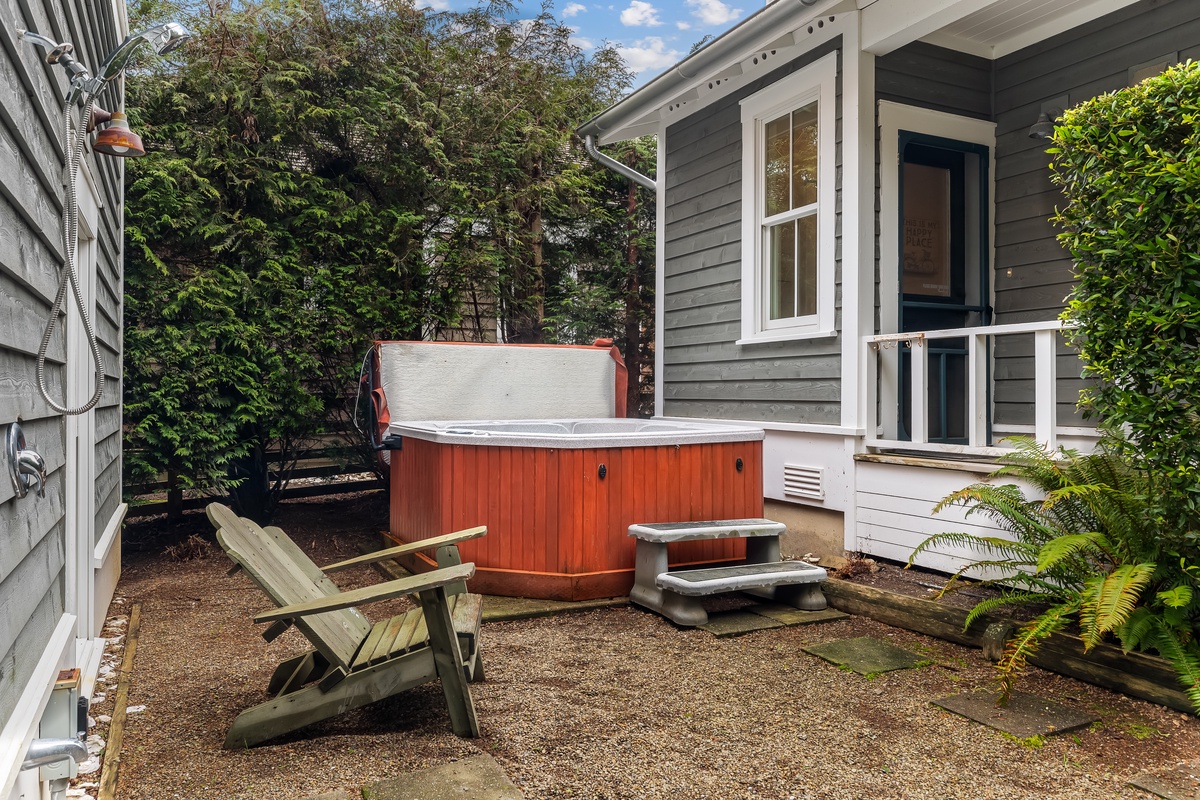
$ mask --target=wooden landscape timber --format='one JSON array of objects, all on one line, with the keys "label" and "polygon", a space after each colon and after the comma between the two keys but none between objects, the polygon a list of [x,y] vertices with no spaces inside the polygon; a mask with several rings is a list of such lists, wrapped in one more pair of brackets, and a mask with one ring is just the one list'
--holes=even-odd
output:
[{"label": "wooden landscape timber", "polygon": [[[1029,663],[1047,670],[1190,714],[1196,713],[1173,668],[1162,658],[1137,652],[1123,653],[1119,647],[1102,644],[1085,653],[1078,637],[1055,632],[1028,659]],[[985,615],[964,632],[964,624],[969,610],[832,578],[821,584],[830,606],[842,611],[872,618],[887,624],[968,646],[984,648],[986,652],[998,654],[997,646],[1019,625],[1016,621],[997,615]],[[1001,641],[995,641],[996,632],[1001,632]]]}]

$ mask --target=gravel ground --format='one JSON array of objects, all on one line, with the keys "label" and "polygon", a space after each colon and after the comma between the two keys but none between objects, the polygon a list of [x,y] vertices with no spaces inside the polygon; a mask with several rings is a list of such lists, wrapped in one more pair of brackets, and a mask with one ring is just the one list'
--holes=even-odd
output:
[{"label": "gravel ground", "polygon": [[[428,685],[249,751],[222,751],[225,730],[239,711],[265,699],[265,683],[277,661],[304,650],[305,641],[292,631],[268,646],[250,620],[268,604],[245,576],[225,577],[229,562],[218,549],[201,559],[178,561],[162,553],[195,532],[213,540],[202,514],[178,526],[147,523],[131,526],[114,619],[142,603],[141,630],[128,703],[146,708],[128,717],[117,798],[289,799],[362,784],[486,751],[496,758],[528,798],[880,798],[1145,798],[1124,784],[1135,773],[1192,759],[1200,749],[1200,720],[1032,668],[1020,688],[1098,714],[1103,721],[1092,729],[1037,744],[1016,741],[930,706],[929,700],[990,684],[992,669],[979,652],[859,618],[811,627],[775,629],[723,641],[632,607],[486,625],[481,639],[488,680],[472,688],[484,736],[472,741],[452,736],[438,684]],[[321,563],[348,555],[387,523],[381,495],[362,495],[287,504],[277,522]],[[935,665],[867,679],[800,652],[805,644],[864,635],[876,636],[934,659]],[[344,588],[376,580],[366,569],[338,580]],[[373,620],[393,612],[403,600],[366,608]],[[113,690],[97,712],[110,715]]]}]

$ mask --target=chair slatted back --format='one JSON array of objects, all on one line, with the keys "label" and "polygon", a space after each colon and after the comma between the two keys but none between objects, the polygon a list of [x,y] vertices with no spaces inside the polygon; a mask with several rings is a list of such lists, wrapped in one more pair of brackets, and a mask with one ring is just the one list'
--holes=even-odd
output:
[{"label": "chair slatted back", "polygon": [[[278,528],[263,529],[251,520],[239,517],[230,509],[220,504],[209,504],[208,517],[218,529],[217,539],[225,551],[279,607],[320,598],[339,593],[337,588],[303,552]],[[360,613],[352,608],[299,617],[293,623],[330,662],[348,669],[359,646],[369,633],[371,626]]]}]

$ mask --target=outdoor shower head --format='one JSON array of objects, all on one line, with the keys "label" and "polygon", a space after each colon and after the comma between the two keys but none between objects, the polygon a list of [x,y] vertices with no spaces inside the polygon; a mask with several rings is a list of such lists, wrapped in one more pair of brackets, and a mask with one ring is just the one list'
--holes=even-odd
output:
[{"label": "outdoor shower head", "polygon": [[96,76],[92,76],[84,66],[71,56],[74,47],[69,43],[58,43],[34,31],[18,30],[18,38],[47,50],[47,63],[58,63],[70,73],[71,86],[66,99],[68,105],[76,103],[84,94],[94,97],[111,81],[123,72],[132,56],[141,44],[151,44],[159,55],[173,51],[190,38],[190,33],[180,24],[172,22],[162,24],[128,36],[111,52],[107,55]]},{"label": "outdoor shower head", "polygon": [[124,69],[136,49],[143,44],[151,44],[159,55],[166,54],[176,49],[190,37],[190,33],[182,26],[177,23],[172,22],[159,25],[126,37],[105,59],[100,68],[96,79],[101,86],[119,75]]}]

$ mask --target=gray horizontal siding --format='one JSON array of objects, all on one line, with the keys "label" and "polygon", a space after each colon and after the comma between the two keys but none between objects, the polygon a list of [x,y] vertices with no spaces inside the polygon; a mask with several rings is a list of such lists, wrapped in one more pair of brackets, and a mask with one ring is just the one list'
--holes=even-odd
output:
[{"label": "gray horizontal siding", "polygon": [[[111,4],[69,0],[23,0],[0,5],[0,430],[19,419],[29,444],[42,454],[49,470],[45,498],[15,498],[8,480],[0,481],[0,626],[0,725],[9,717],[64,610],[66,445],[62,421],[39,396],[35,378],[36,355],[61,272],[63,191],[61,185],[63,106],[67,82],[63,69],[45,63],[41,50],[15,39],[16,28],[30,28],[58,41],[72,41],[76,58],[94,68],[118,40]],[[111,516],[120,493],[120,376],[122,283],[121,190],[122,167],[119,159],[95,158],[88,152],[85,157],[98,186],[100,211],[97,222],[96,307],[93,316],[106,360],[106,395],[96,415],[96,441],[89,443],[97,457],[97,481],[85,491],[96,492],[97,518]],[[61,326],[48,349],[46,375],[52,397],[64,398],[65,340]],[[106,106],[121,105],[110,90]]]},{"label": "gray horizontal siding", "polygon": [[[835,41],[789,63],[713,105],[669,127],[666,137],[663,318],[664,354],[664,408],[667,415],[835,424],[840,421],[840,344],[836,339],[743,346],[733,344],[741,336],[741,224],[742,134],[739,101],[840,47]],[[838,89],[838,188],[836,207],[841,209],[840,65]],[[837,296],[837,326],[840,330],[840,291]],[[837,282],[840,289],[840,250],[838,246]]]},{"label": "gray horizontal siding", "polygon": [[876,94],[879,99],[988,120],[992,119],[992,63],[986,59],[920,42],[915,42],[876,59],[875,64]]},{"label": "gray horizontal siding", "polygon": [[[1067,94],[1071,105],[1129,84],[1129,68],[1171,53],[1182,59],[1200,52],[1200,4],[1183,0],[1146,0],[1000,59],[995,63],[995,101],[997,126],[995,296],[996,323],[1048,320],[1057,317],[1073,284],[1071,260],[1054,239],[1057,232],[1049,220],[1062,197],[1050,181],[1046,143],[1029,139],[1027,133],[1044,103]],[[998,349],[994,418],[997,424],[1032,424],[1032,381],[1012,377],[1019,374],[1033,376],[1031,353],[1002,355]],[[1083,384],[1079,379],[1080,365],[1072,358],[1059,356],[1059,420],[1061,424],[1086,425],[1079,413],[1066,413]]]}]

